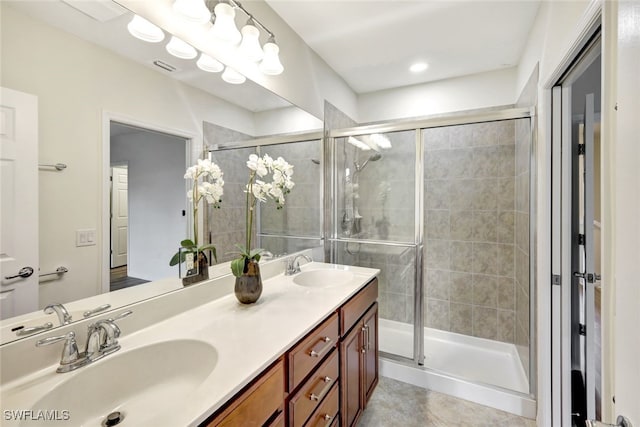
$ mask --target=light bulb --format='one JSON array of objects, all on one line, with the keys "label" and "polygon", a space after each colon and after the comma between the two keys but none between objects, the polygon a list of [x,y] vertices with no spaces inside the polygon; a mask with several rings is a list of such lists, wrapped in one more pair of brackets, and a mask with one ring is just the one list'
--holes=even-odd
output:
[{"label": "light bulb", "polygon": [[224,69],[224,65],[215,59],[208,55],[204,53],[202,53],[196,64],[201,70],[208,72],[216,73],[221,71]]},{"label": "light bulb", "polygon": [[162,30],[144,18],[137,15],[134,15],[133,19],[129,23],[127,27],[130,34],[139,39],[148,42],[154,43],[162,41],[165,36]]},{"label": "light bulb", "polygon": [[264,56],[262,61],[259,67],[261,71],[265,74],[270,75],[278,75],[282,73],[284,68],[279,59],[279,48],[275,42],[275,40],[272,36],[267,43],[266,42],[263,48],[264,50]]},{"label": "light bulb", "polygon": [[211,13],[206,6],[203,0],[174,0],[173,9],[175,11],[191,22],[200,23],[207,23],[211,18]]},{"label": "light bulb", "polygon": [[238,30],[235,23],[235,11],[232,6],[226,3],[218,3],[214,9],[215,20],[211,32],[217,39],[235,46],[239,43],[242,36]]},{"label": "light bulb", "polygon": [[245,82],[246,81],[246,77],[239,73],[235,70],[227,66],[222,74],[222,79],[226,82],[232,84],[241,84]]},{"label": "light bulb", "polygon": [[264,54],[259,40],[260,32],[254,24],[253,19],[250,19],[245,26],[241,28],[242,40],[239,49],[242,55],[244,55],[249,61],[258,62],[263,58]]},{"label": "light bulb", "polygon": [[185,59],[194,59],[197,55],[197,50],[190,45],[179,38],[172,35],[171,41],[166,45],[166,50],[172,55],[178,58]]}]

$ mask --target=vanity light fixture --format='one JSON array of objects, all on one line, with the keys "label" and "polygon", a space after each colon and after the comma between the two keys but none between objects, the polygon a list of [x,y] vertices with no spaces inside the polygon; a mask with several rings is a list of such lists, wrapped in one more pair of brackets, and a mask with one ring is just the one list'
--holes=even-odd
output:
[{"label": "vanity light fixture", "polygon": [[203,24],[208,22],[211,18],[211,13],[205,4],[204,0],[175,0],[173,6],[173,10],[191,22]]},{"label": "vanity light fixture", "polygon": [[197,53],[196,49],[176,36],[172,36],[171,40],[166,46],[166,50],[172,55],[178,58],[185,59],[192,59],[196,57]]},{"label": "vanity light fixture", "polygon": [[270,75],[278,75],[282,73],[284,69],[280,61],[279,56],[279,48],[275,41],[275,38],[272,34],[267,42],[264,46],[264,57],[259,67],[261,71],[265,74]]},{"label": "vanity light fixture", "polygon": [[[207,32],[213,36],[214,42],[224,43],[231,53],[237,54],[239,62],[259,63],[258,68],[265,75],[278,75],[285,71],[279,56],[280,49],[275,40],[275,35],[250,13],[236,0],[173,0],[172,9],[174,13],[169,15],[181,19],[183,27],[185,20],[202,26],[198,31],[207,30],[204,26],[213,23]],[[234,84],[242,84],[247,78],[234,69],[225,66],[216,59],[202,52],[196,64],[202,70],[208,72],[219,72],[224,70],[222,77],[225,81]],[[142,17],[135,15],[128,27],[130,33],[140,39],[150,42],[158,42],[164,39],[164,34],[163,30]],[[181,59],[195,59],[199,52],[191,45],[173,35],[165,48],[170,54]],[[247,22],[242,28],[242,32],[238,31],[235,21],[236,13],[239,10],[247,16]],[[260,37],[264,32],[267,42],[261,47]],[[195,45],[200,43],[189,38]]]},{"label": "vanity light fixture", "polygon": [[368,151],[372,149],[371,148],[370,146],[359,139],[352,136],[347,137],[347,142],[359,148],[364,151]]},{"label": "vanity light fixture", "polygon": [[241,84],[245,82],[247,78],[235,70],[227,66],[221,76],[224,81],[231,84]]},{"label": "vanity light fixture", "polygon": [[253,18],[249,18],[245,26],[241,28],[242,40],[238,49],[247,59],[253,62],[257,62],[264,58],[264,52],[260,44],[260,33]]},{"label": "vanity light fixture", "polygon": [[205,53],[201,53],[200,57],[196,63],[198,67],[202,70],[207,72],[216,73],[221,72],[225,68],[223,64],[218,61]]},{"label": "vanity light fixture", "polygon": [[214,7],[214,21],[213,26],[210,31],[215,38],[232,46],[236,46],[240,41],[242,37],[241,33],[238,30],[235,23],[235,10],[229,3],[221,2]]},{"label": "vanity light fixture", "polygon": [[164,33],[161,29],[144,18],[143,18],[135,14],[133,18],[127,26],[129,33],[139,39],[147,42],[154,43],[162,41],[165,37]]}]

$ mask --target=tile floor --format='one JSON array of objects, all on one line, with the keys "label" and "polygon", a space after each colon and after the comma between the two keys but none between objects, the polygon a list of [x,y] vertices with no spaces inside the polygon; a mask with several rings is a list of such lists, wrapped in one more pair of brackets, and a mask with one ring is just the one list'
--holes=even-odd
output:
[{"label": "tile floor", "polygon": [[508,427],[536,427],[535,421],[514,415],[491,408],[425,389],[385,377],[380,377],[379,383],[372,396],[370,401],[359,422],[359,427],[453,427],[457,426]]}]

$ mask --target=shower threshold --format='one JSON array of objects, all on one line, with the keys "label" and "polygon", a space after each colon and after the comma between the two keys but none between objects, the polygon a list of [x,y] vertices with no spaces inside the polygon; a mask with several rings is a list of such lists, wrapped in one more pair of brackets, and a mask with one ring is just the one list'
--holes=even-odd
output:
[{"label": "shower threshold", "polygon": [[[529,390],[528,382],[517,352],[515,345],[428,328],[424,328],[425,332],[425,360],[424,367],[409,366],[399,361],[381,358],[381,374],[396,379],[429,389],[441,392],[530,418],[535,417],[535,401],[528,396]],[[379,343],[381,352],[413,359],[413,325],[384,319],[379,319]]]}]

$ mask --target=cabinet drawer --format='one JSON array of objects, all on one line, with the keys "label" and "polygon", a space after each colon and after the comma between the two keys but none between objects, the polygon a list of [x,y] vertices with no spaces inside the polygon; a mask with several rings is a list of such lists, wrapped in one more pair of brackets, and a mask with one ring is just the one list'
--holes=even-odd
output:
[{"label": "cabinet drawer", "polygon": [[378,298],[378,281],[377,278],[367,284],[363,289],[340,308],[340,335],[344,337],[357,321]]},{"label": "cabinet drawer", "polygon": [[260,377],[250,388],[239,397],[236,398],[231,405],[211,422],[206,426],[240,426],[244,427],[253,426],[259,427],[264,425],[276,412],[283,409],[284,393],[284,364],[282,360],[274,366]]},{"label": "cabinet drawer", "polygon": [[292,392],[302,381],[322,360],[337,344],[339,339],[338,324],[338,317],[337,312],[333,314],[297,345],[288,353],[289,370],[288,383],[288,391]]},{"label": "cabinet drawer", "polygon": [[322,427],[337,426],[338,422],[339,400],[338,385],[336,384],[322,403],[313,414],[305,425],[305,427]]},{"label": "cabinet drawer", "polygon": [[327,359],[311,376],[289,402],[289,426],[302,426],[312,412],[320,405],[324,404],[323,400],[327,394],[336,383],[339,375],[339,363],[338,352],[336,349]]}]

